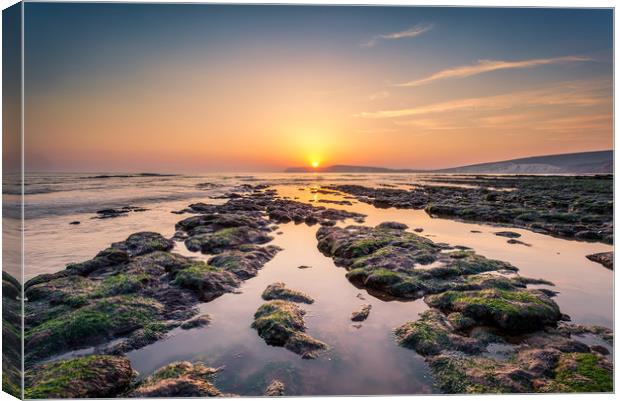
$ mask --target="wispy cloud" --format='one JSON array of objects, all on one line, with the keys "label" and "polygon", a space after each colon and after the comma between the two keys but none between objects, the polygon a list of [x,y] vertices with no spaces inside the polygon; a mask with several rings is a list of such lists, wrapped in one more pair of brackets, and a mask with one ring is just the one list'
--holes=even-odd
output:
[{"label": "wispy cloud", "polygon": [[567,82],[540,89],[515,92],[505,94],[483,97],[454,100],[415,107],[402,109],[384,110],[358,113],[356,117],[375,119],[386,119],[446,112],[465,111],[478,111],[501,110],[524,107],[539,106],[571,106],[584,107],[597,105],[610,102],[609,94],[600,92],[609,87],[610,82],[602,83],[594,81],[583,81],[579,82]]},{"label": "wispy cloud", "polygon": [[434,24],[418,24],[410,28],[402,31],[379,35],[375,35],[368,41],[361,44],[362,47],[373,47],[379,42],[383,40],[394,40],[398,39],[415,37],[420,35],[432,29]]},{"label": "wispy cloud", "polygon": [[371,101],[379,100],[388,98],[390,95],[391,94],[387,91],[381,91],[379,92],[373,93],[369,95],[368,95],[367,99]]},{"label": "wispy cloud", "polygon": [[460,66],[454,67],[439,71],[427,77],[399,84],[396,86],[411,87],[428,84],[439,80],[461,78],[472,76],[494,71],[510,69],[520,69],[531,68],[544,65],[563,63],[580,62],[591,61],[592,59],[588,57],[576,56],[567,56],[563,57],[547,58],[514,61],[490,60],[479,60],[477,64]]}]

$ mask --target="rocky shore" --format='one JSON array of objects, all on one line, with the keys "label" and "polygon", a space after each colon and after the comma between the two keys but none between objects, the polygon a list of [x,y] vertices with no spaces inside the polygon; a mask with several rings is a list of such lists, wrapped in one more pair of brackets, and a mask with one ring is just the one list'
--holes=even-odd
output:
[{"label": "rocky shore", "polygon": [[[608,347],[590,346],[578,339],[580,334],[589,333],[612,345],[612,331],[601,327],[577,326],[565,322],[571,319],[562,313],[552,298],[556,293],[547,289],[527,289],[528,284],[553,285],[543,280],[525,278],[516,274],[517,268],[504,262],[487,259],[468,250],[461,250],[439,244],[404,230],[403,224],[388,222],[376,226],[323,227],[317,231],[318,248],[338,265],[347,268],[346,276],[353,285],[366,289],[376,297],[391,299],[413,299],[422,297],[430,308],[415,321],[406,323],[394,330],[397,343],[425,357],[440,389],[447,393],[595,392],[613,391],[613,365],[604,355],[609,353]],[[494,352],[496,348],[504,349],[501,354]]]},{"label": "rocky shore", "polygon": [[[172,240],[153,232],[139,232],[99,252],[93,259],[68,265],[64,271],[37,276],[25,283],[25,336],[27,380],[26,395],[35,398],[95,397],[134,396],[138,397],[165,396],[171,397],[221,395],[207,379],[215,370],[182,362],[163,368],[137,385],[133,380],[133,372],[123,354],[162,339],[174,328],[190,329],[207,326],[211,320],[209,315],[198,316],[198,304],[237,290],[242,281],[254,277],[263,266],[276,255],[280,248],[268,244],[278,224],[290,222],[334,226],[337,221],[349,218],[363,221],[363,215],[281,199],[263,186],[249,187],[243,196],[233,196],[226,203],[218,205],[194,204],[181,212],[193,215],[178,222]],[[290,320],[279,327],[291,331],[283,343],[273,335],[273,327],[254,323],[268,344],[283,345],[306,358],[314,357],[325,345],[304,333],[303,310],[290,302],[279,300],[264,304],[262,321],[268,321],[267,308],[277,306],[279,311],[289,313]],[[283,283],[276,283],[265,294],[266,299],[288,299],[309,303],[313,300],[302,293],[284,287]],[[188,250],[212,255],[205,263],[173,252],[175,241],[183,241]],[[4,275],[3,280],[5,291],[4,306],[18,300],[6,301],[6,296],[18,296],[20,291],[10,276]],[[54,362],[48,362],[67,352],[85,349],[92,346],[93,355]],[[74,386],[69,383],[73,375],[95,378]],[[4,324],[5,331],[11,328],[11,324]]]},{"label": "rocky shore", "polygon": [[[417,321],[405,322],[394,331],[398,344],[416,351],[427,360],[439,388],[446,393],[498,392],[611,391],[611,364],[604,354],[610,347],[589,345],[579,339],[587,334],[611,345],[614,333],[602,327],[571,325],[554,300],[550,282],[518,276],[517,268],[506,262],[486,258],[472,250],[435,242],[409,231],[407,225],[389,221],[374,227],[355,225],[341,227],[336,224],[349,219],[362,225],[365,215],[281,198],[265,185],[245,185],[232,193],[223,204],[196,203],[174,213],[189,215],[178,222],[172,239],[153,232],[137,232],[99,252],[92,259],[68,265],[59,272],[37,276],[25,283],[25,334],[26,398],[183,397],[226,396],[213,384],[217,369],[181,360],[166,366],[139,380],[125,354],[167,337],[172,329],[209,330],[211,316],[199,313],[199,305],[238,290],[244,280],[252,278],[282,249],[270,244],[281,223],[319,225],[316,235],[319,250],[344,269],[350,283],[383,300],[410,300],[423,298],[429,308]],[[558,183],[544,182],[556,191],[558,205],[544,213],[563,213],[578,216],[579,222],[558,222],[542,215],[543,207],[533,202],[541,177],[528,184],[518,183],[515,190],[427,187],[410,190],[340,186],[320,191],[343,191],[375,206],[430,208],[430,196],[458,209],[480,200],[481,214],[464,214],[483,221],[501,206],[514,214],[518,204],[536,213],[536,219],[521,224],[522,219],[499,221],[504,224],[535,229],[535,224],[543,224],[545,232],[575,238],[581,227],[600,234],[595,240],[612,241],[607,229],[608,210],[603,197],[593,202],[604,190],[596,182],[605,178],[585,178],[568,186],[573,198]],[[307,359],[320,357],[330,346],[306,333],[303,304],[313,304],[313,297],[277,281],[265,289],[251,326],[267,345],[282,347]],[[3,345],[19,350],[19,283],[3,273]],[[3,361],[8,368],[3,388],[19,392],[19,357],[5,351]],[[357,323],[369,317],[371,306],[365,303],[349,317]],[[264,391],[270,396],[284,395],[284,385],[275,379]],[[209,255],[201,260],[173,252],[177,246],[185,246],[189,251]],[[85,356],[66,356],[80,350]],[[573,227],[571,237],[562,227]],[[492,182],[497,189],[506,184]],[[512,241],[515,235],[502,233]]]},{"label": "rocky shore", "polygon": [[579,240],[613,243],[613,176],[501,176],[497,177],[485,176],[437,176],[429,177],[430,184],[415,185],[410,189],[386,188],[382,187],[374,188],[357,185],[343,185],[329,186],[328,189],[335,190],[354,196],[357,200],[382,208],[388,207],[422,209],[432,216],[526,228],[541,233]]}]

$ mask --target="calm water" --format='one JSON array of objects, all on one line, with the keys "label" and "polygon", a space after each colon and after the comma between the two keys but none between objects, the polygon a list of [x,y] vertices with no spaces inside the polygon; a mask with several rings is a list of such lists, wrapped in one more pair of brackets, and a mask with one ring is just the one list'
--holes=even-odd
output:
[{"label": "calm water", "polygon": [[[272,243],[285,248],[253,278],[243,283],[238,294],[228,294],[199,307],[214,319],[206,328],[173,331],[169,338],[128,354],[134,368],[143,375],[175,360],[203,361],[210,366],[223,368],[217,378],[217,386],[225,392],[258,396],[271,379],[278,378],[287,385],[287,394],[404,394],[433,392],[430,376],[422,359],[413,352],[396,346],[391,332],[394,327],[415,319],[426,307],[422,300],[412,302],[382,301],[352,286],[344,277],[345,272],[317,250],[315,235],[318,226],[280,224],[281,232]],[[275,186],[281,195],[307,202],[342,198],[334,195],[310,194],[310,188],[331,183],[409,186],[425,178],[417,175],[300,175],[282,174],[254,175],[244,174],[167,177],[144,177],[93,179],[92,175],[31,175],[26,186],[25,262],[26,278],[63,269],[67,263],[89,259],[112,242],[122,240],[133,232],[149,230],[172,236],[176,222],[185,217],[170,213],[196,201],[225,202],[217,197],[242,184],[268,183]],[[505,238],[495,236],[496,227],[430,218],[425,212],[416,210],[378,209],[355,201],[354,206],[325,205],[365,213],[367,226],[386,221],[398,221],[409,225],[410,229],[423,228],[423,233],[434,241],[468,246],[485,256],[510,262],[519,268],[522,275],[552,281],[559,294],[556,299],[563,312],[569,314],[575,322],[612,327],[613,272],[587,259],[584,255],[613,249],[608,245],[564,240],[516,229],[531,247],[507,244]],[[304,360],[285,349],[266,345],[250,327],[253,314],[262,301],[260,296],[266,285],[282,280],[291,288],[303,291],[315,298],[315,304],[306,306],[308,333],[330,345],[330,352],[316,360]],[[92,219],[98,209],[124,205],[143,206],[150,210],[112,219]],[[357,329],[349,319],[350,314],[364,303],[373,304],[369,318]],[[179,242],[174,251],[199,258],[207,257],[188,252]],[[211,183],[208,189],[197,188],[197,184]],[[310,269],[298,269],[298,265],[309,265]],[[82,224],[69,225],[76,220]]]}]

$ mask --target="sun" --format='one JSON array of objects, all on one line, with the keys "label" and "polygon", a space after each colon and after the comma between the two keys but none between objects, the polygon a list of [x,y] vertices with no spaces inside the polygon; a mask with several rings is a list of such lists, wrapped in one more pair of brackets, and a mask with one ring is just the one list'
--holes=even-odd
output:
[{"label": "sun", "polygon": [[319,166],[319,161],[314,160],[314,161],[311,162],[311,166],[314,168],[320,167]]}]

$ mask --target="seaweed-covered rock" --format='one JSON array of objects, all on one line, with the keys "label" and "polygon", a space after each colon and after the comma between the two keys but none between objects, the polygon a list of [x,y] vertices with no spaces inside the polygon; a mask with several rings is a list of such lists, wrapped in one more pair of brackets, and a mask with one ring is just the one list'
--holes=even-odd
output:
[{"label": "seaweed-covered rock", "polygon": [[209,265],[203,262],[196,262],[188,267],[179,271],[176,275],[173,284],[192,291],[203,301],[209,301],[218,297],[225,293],[234,291],[240,284],[240,280],[232,273]]},{"label": "seaweed-covered rock", "polygon": [[134,375],[129,361],[126,357],[103,355],[93,355],[67,360],[62,360],[41,365],[32,370],[27,372],[25,380],[25,398],[35,399],[55,398],[59,399],[72,398],[107,398],[119,396],[128,390]]},{"label": "seaweed-covered rock", "polygon": [[563,353],[560,358],[554,372],[554,379],[541,388],[546,391],[563,393],[570,392],[586,393],[587,392],[613,392],[613,365],[607,358],[593,353]]},{"label": "seaweed-covered rock", "polygon": [[459,312],[466,317],[473,319],[479,324],[489,324],[513,332],[524,332],[536,330],[548,325],[553,325],[562,317],[559,308],[555,302],[542,292],[535,290],[524,290],[512,291],[493,288],[476,291],[449,291],[427,297],[426,302],[431,306],[449,312]]},{"label": "seaweed-covered rock", "polygon": [[588,259],[601,264],[605,267],[611,270],[613,270],[614,259],[614,255],[613,251],[609,252],[605,252],[588,255],[585,257],[588,258]]},{"label": "seaweed-covered rock", "polygon": [[126,333],[130,333],[138,329],[157,325],[162,318],[163,308],[162,304],[152,299],[130,296],[119,296],[102,299],[66,314],[62,314],[39,325],[26,332],[25,345],[28,359],[35,359],[77,347],[101,343]]},{"label": "seaweed-covered rock", "polygon": [[299,291],[287,288],[283,282],[279,282],[277,283],[271,284],[266,288],[262,294],[262,298],[265,300],[274,300],[278,299],[288,301],[311,304],[315,301],[311,297]]},{"label": "seaweed-covered rock", "polygon": [[407,323],[395,329],[395,334],[397,342],[402,346],[413,349],[421,355],[425,356],[438,354],[443,351],[450,350],[472,353],[480,352],[483,348],[483,342],[475,339],[453,334],[450,324],[446,318],[439,312],[435,310],[430,310],[424,312],[418,320],[414,322]]},{"label": "seaweed-covered rock", "polygon": [[345,267],[348,271],[346,277],[356,286],[365,288],[378,296],[414,299],[429,294],[436,293],[463,286],[467,276],[485,272],[517,270],[509,263],[488,259],[471,251],[455,250],[447,245],[437,244],[414,233],[407,232],[399,228],[349,226],[345,228],[335,227],[322,227],[317,231],[318,247],[321,252],[332,257],[337,265]]},{"label": "seaweed-covered rock", "polygon": [[207,254],[215,254],[220,253],[226,250],[238,248],[239,246],[247,244],[264,244],[274,239],[262,231],[248,227],[231,227],[221,229],[212,233],[197,234],[185,240],[185,244],[190,251],[200,251]]},{"label": "seaweed-covered rock", "polygon": [[21,300],[21,284],[12,276],[3,270],[2,275],[3,280],[2,299],[2,390],[18,398],[22,398],[22,390],[21,386],[22,376],[22,339],[21,327],[22,323]]},{"label": "seaweed-covered rock", "polygon": [[207,260],[209,265],[223,269],[234,274],[239,278],[243,280],[256,276],[258,272],[266,263],[272,259],[281,248],[271,245],[265,246],[246,245],[240,246],[238,250],[225,251]]},{"label": "seaweed-covered rock", "polygon": [[120,249],[126,252],[131,256],[137,256],[156,251],[168,251],[172,249],[174,245],[173,241],[165,238],[160,233],[150,232],[141,232],[132,234],[124,241],[112,244],[112,248]]},{"label": "seaweed-covered rock", "polygon": [[210,382],[217,369],[210,368],[198,363],[193,364],[189,362],[184,361],[172,363],[158,370],[139,384],[128,396],[135,398],[154,397],[210,397],[222,395],[220,391]]},{"label": "seaweed-covered rock", "polygon": [[613,244],[613,175],[583,176],[468,176],[436,175],[428,178],[429,184],[417,184],[410,189],[364,187],[359,185],[340,185],[327,187],[354,196],[357,200],[382,208],[389,207],[423,209],[431,216],[490,223],[523,228],[546,234],[586,241],[600,241]]},{"label": "seaweed-covered rock", "polygon": [[251,326],[258,331],[260,337],[264,339],[267,344],[274,346],[282,346],[300,355],[305,359],[311,359],[317,357],[319,352],[327,348],[326,344],[311,337],[305,333],[305,325],[303,317],[306,312],[295,304],[287,301],[277,300],[273,300],[261,305],[254,316],[254,321]]},{"label": "seaweed-covered rock", "polygon": [[367,319],[370,313],[372,306],[373,305],[368,304],[364,304],[360,309],[360,310],[352,312],[351,319],[351,321],[357,321],[355,322],[363,321]]}]

